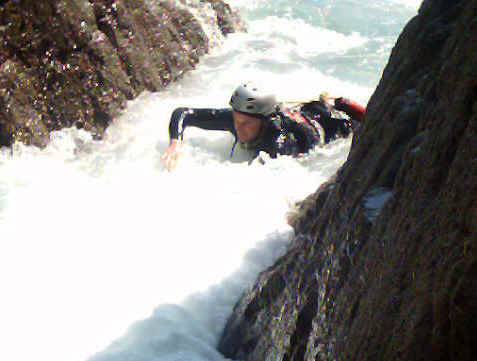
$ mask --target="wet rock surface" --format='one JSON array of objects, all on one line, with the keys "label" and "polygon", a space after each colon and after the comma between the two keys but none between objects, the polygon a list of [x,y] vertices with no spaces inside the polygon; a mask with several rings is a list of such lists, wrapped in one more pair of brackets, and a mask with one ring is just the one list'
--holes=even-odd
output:
[{"label": "wet rock surface", "polygon": [[379,84],[368,105],[366,119],[355,136],[348,159],[336,176],[299,204],[297,212],[289,218],[297,235],[286,254],[260,275],[254,285],[242,295],[228,321],[218,347],[225,356],[237,360],[301,360],[474,360],[477,353],[477,76],[477,0],[450,1],[425,0],[418,15],[409,22],[398,39]]},{"label": "wet rock surface", "polygon": [[0,146],[18,141],[43,147],[48,143],[50,131],[74,125],[91,131],[95,136],[100,137],[112,118],[117,115],[124,106],[126,100],[134,98],[144,90],[159,91],[198,63],[199,57],[209,50],[209,39],[198,18],[194,14],[195,8],[215,13],[214,24],[224,35],[237,30],[245,30],[237,14],[221,0],[169,0],[152,2],[143,0],[39,0],[0,0]]}]

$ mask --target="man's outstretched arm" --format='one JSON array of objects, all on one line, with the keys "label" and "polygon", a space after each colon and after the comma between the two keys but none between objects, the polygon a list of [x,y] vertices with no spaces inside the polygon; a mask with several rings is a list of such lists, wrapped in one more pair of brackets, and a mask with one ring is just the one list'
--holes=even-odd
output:
[{"label": "man's outstretched arm", "polygon": [[335,106],[334,104],[335,109],[342,111],[347,114],[350,118],[359,122],[363,120],[365,115],[366,109],[365,107],[347,98],[339,97],[334,100]]},{"label": "man's outstretched arm", "polygon": [[176,166],[179,157],[184,131],[186,127],[193,126],[209,130],[226,130],[234,132],[232,111],[229,109],[206,109],[181,107],[174,110],[171,116],[169,127],[169,132],[170,142],[168,147],[161,158],[163,165],[166,169],[171,170]]}]

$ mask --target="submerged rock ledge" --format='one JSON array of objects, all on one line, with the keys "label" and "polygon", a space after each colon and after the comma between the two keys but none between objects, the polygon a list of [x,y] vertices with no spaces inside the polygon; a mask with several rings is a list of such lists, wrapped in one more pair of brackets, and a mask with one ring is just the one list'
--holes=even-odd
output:
[{"label": "submerged rock ledge", "polygon": [[474,360],[477,353],[477,60],[477,0],[425,0],[416,16],[405,27],[394,48],[381,80],[368,105],[366,119],[355,138],[347,161],[334,177],[301,203],[290,221],[297,235],[288,252],[271,267],[260,274],[254,285],[243,294],[228,321],[218,347],[226,357],[241,361],[364,360]]},{"label": "submerged rock ledge", "polygon": [[144,90],[159,91],[198,63],[199,57],[208,51],[210,40],[201,25],[201,21],[193,14],[206,11],[215,12],[214,22],[224,35],[245,28],[237,15],[223,0],[59,0],[8,0],[0,2],[0,147],[18,141],[43,147],[48,143],[50,131],[72,126],[87,129],[99,138],[111,120],[124,106],[126,100],[134,98]]}]

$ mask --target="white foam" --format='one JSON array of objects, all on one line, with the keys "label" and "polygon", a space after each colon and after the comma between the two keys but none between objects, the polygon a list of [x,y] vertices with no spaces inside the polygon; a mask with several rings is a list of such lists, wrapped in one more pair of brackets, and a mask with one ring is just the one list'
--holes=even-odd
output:
[{"label": "white foam", "polygon": [[417,10],[420,6],[423,0],[393,0],[397,3],[403,4],[404,5],[412,9],[413,9]]},{"label": "white foam", "polygon": [[[155,306],[166,303],[178,304],[188,295],[206,290],[238,269],[247,251],[263,240],[272,245],[290,237],[290,230],[284,219],[290,203],[305,196],[332,173],[327,155],[333,157],[334,170],[344,160],[349,142],[339,151],[332,147],[317,150],[300,161],[284,157],[263,165],[232,162],[228,158],[232,141],[229,135],[187,129],[183,158],[175,172],[163,171],[159,159],[167,144],[167,120],[172,108],[171,99],[180,86],[160,95],[144,95],[132,103],[124,115],[110,128],[104,141],[97,142],[81,131],[67,129],[55,134],[49,147],[43,153],[34,148],[19,146],[13,159],[4,157],[2,186],[7,188],[6,210],[2,215],[1,278],[6,291],[2,301],[2,335],[7,345],[2,352],[10,360],[20,360],[43,354],[52,360],[83,360],[121,335],[136,320],[147,317]],[[254,277],[236,277],[235,295]],[[229,299],[226,306],[217,301],[216,308],[230,311],[234,301]],[[204,104],[206,99],[190,97],[191,104]],[[215,340],[219,332],[215,327],[208,337]],[[21,348],[25,339],[33,347]],[[171,329],[166,339],[179,331]],[[226,312],[221,310],[220,316],[224,321]],[[321,158],[324,163],[322,167],[317,164]],[[212,314],[209,323],[218,316]],[[187,333],[178,337],[188,339]],[[174,327],[182,325],[178,319]],[[264,264],[259,262],[254,271]]]}]

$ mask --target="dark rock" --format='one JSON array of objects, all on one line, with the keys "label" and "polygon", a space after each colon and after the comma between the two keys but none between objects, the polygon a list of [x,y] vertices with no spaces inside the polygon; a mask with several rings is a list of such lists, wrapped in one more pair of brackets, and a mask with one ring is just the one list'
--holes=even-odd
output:
[{"label": "dark rock", "polygon": [[297,234],[288,252],[271,267],[263,272],[253,287],[246,291],[236,306],[220,340],[219,349],[225,356],[233,359],[248,360],[473,360],[477,351],[477,201],[477,2],[473,0],[449,1],[423,1],[418,15],[405,27],[394,48],[381,80],[367,107],[366,117],[355,138],[347,161],[334,178],[298,205],[296,213],[289,219]]},{"label": "dark rock", "polygon": [[8,134],[16,140],[41,147],[45,146],[49,139],[49,134],[42,118],[42,111],[46,106],[36,94],[36,85],[38,81],[31,73],[20,64],[7,59],[0,67],[0,106],[2,110],[0,113],[0,141],[4,134]]},{"label": "dark rock", "polygon": [[[99,138],[112,119],[119,114],[127,99],[133,99],[144,90],[159,91],[187,71],[194,68],[200,58],[209,48],[209,40],[199,22],[183,4],[183,0],[150,2],[142,0],[82,0],[42,1],[28,0],[20,1],[9,0],[0,2],[0,64],[2,68],[0,94],[0,146],[8,145],[17,140],[44,147],[48,142],[50,131],[74,125],[90,131]],[[237,14],[220,0],[210,2],[217,15],[217,26],[224,34],[243,29]],[[18,88],[17,82],[27,86],[24,90]]]},{"label": "dark rock", "polygon": [[246,32],[246,28],[244,24],[236,11],[233,11],[229,5],[220,0],[206,0],[206,2],[210,3],[212,7],[217,13],[217,23],[224,35],[238,31]]}]

